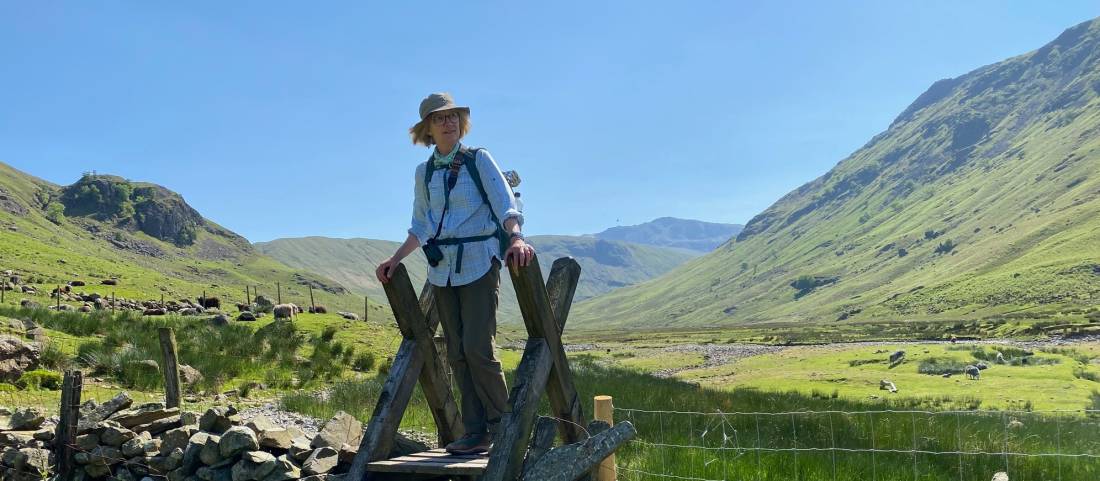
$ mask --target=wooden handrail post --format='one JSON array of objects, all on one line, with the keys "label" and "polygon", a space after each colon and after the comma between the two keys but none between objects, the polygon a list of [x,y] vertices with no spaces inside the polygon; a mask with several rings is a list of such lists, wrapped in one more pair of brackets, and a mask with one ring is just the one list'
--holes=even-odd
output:
[{"label": "wooden handrail post", "polygon": [[[613,400],[611,396],[603,395],[598,395],[594,397],[594,419],[606,422],[613,427]],[[615,481],[617,474],[615,455],[613,454],[603,460],[598,466],[596,476],[596,481]]]},{"label": "wooden handrail post", "polygon": [[171,328],[166,327],[158,328],[158,332],[164,358],[163,369],[165,381],[165,404],[167,408],[178,408],[180,404],[181,392],[177,353],[177,347],[174,332]]},{"label": "wooden handrail post", "polygon": [[75,464],[74,456],[82,388],[83,380],[81,370],[68,370],[64,374],[60,405],[60,419],[55,432],[55,444],[59,449],[57,463],[59,480],[66,481],[74,479],[77,470],[82,469]]}]

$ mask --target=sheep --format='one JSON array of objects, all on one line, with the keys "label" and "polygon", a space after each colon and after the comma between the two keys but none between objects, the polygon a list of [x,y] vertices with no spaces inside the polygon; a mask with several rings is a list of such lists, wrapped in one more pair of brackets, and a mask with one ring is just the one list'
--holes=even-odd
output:
[{"label": "sheep", "polygon": [[904,358],[905,354],[905,350],[899,350],[890,355],[889,362],[892,364],[899,362]]},{"label": "sheep", "polygon": [[976,366],[972,365],[967,365],[964,369],[967,379],[971,379],[978,380],[980,379],[981,371]]},{"label": "sheep", "polygon": [[277,319],[292,319],[296,312],[296,307],[292,304],[280,304],[274,306],[273,311],[274,317]]}]

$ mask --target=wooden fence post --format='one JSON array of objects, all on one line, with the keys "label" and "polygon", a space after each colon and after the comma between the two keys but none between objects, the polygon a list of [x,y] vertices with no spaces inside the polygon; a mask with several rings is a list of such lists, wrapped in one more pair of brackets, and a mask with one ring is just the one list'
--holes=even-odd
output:
[{"label": "wooden fence post", "polygon": [[0,285],[0,304],[4,303],[4,294],[7,289],[8,281],[4,280],[2,285]]},{"label": "wooden fence post", "polygon": [[365,322],[369,321],[369,299],[366,295],[364,298],[364,312],[363,321]]},{"label": "wooden fence post", "polygon": [[277,284],[277,304],[282,304],[281,297],[281,285],[278,281]]},{"label": "wooden fence post", "polygon": [[312,285],[309,285],[309,290],[311,305],[311,309],[312,307],[311,313],[315,313],[316,311],[316,306],[315,304],[313,292]]},{"label": "wooden fence post", "polygon": [[246,305],[251,306],[250,295],[249,290],[249,286],[246,285],[245,287],[246,291]]},{"label": "wooden fence post", "polygon": [[[594,396],[594,418],[599,421],[607,422],[610,426],[614,426],[613,419],[613,400],[611,396],[603,395]],[[606,458],[599,464],[596,474],[596,481],[615,481],[617,474],[615,455],[613,454]]]},{"label": "wooden fence post", "polygon": [[61,284],[57,284],[57,312],[61,312]]},{"label": "wooden fence post", "polygon": [[74,458],[75,450],[75,443],[79,418],[79,410],[83,380],[81,370],[67,370],[64,375],[60,405],[60,419],[55,432],[55,445],[59,447],[59,455],[57,461],[59,479],[65,481],[74,479],[77,471],[82,468],[76,466]]},{"label": "wooden fence post", "polygon": [[181,395],[176,342],[173,329],[166,327],[158,328],[158,332],[163,353],[164,361],[163,369],[165,380],[165,385],[166,395],[165,404],[167,408],[179,408]]}]

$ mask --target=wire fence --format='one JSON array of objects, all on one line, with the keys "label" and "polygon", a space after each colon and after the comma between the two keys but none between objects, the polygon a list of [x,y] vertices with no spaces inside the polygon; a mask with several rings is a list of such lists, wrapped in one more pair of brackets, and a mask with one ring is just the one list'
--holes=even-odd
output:
[{"label": "wire fence", "polygon": [[691,412],[615,407],[616,421],[629,420],[638,427],[638,436],[619,451],[619,471],[625,479],[679,479],[709,481],[741,479],[848,480],[965,480],[988,479],[997,471],[1008,473],[1010,479],[1095,480],[1100,472],[1100,411],[1090,409],[1033,411],[905,410],[753,412]]}]

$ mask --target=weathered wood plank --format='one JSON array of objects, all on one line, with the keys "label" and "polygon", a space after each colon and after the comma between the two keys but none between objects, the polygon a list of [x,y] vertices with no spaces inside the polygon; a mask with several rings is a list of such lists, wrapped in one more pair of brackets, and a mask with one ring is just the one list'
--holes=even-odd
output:
[{"label": "weathered wood plank", "polygon": [[[529,266],[517,268],[510,266],[510,272],[529,337],[545,339],[551,355],[553,367],[547,391],[549,395],[552,413],[555,417],[570,421],[559,423],[559,431],[566,443],[575,443],[584,437],[583,428],[584,422],[583,409],[575,388],[568,362],[562,346],[560,334],[566,318],[562,317],[560,323],[554,311],[536,258],[532,260]],[[562,304],[573,301],[567,294],[575,292],[575,287],[569,288],[568,283],[577,281],[570,276],[575,273],[579,275],[579,265],[575,268],[567,268],[569,261],[566,260],[554,280],[555,292],[565,297],[556,300]],[[562,313],[567,314],[567,309],[561,307]]]},{"label": "weathered wood plank", "polygon": [[557,323],[559,335],[563,332],[570,310],[581,272],[581,267],[573,257],[563,257],[554,261],[546,283],[546,288]]},{"label": "weathered wood plank", "polygon": [[523,481],[574,481],[588,474],[590,470],[624,443],[636,435],[636,430],[630,422],[623,421],[613,427],[580,443],[568,444],[551,450],[539,459],[524,476]]},{"label": "weathered wood plank", "polygon": [[516,382],[509,397],[509,407],[503,418],[499,433],[494,440],[494,447],[490,455],[488,467],[481,481],[511,481],[516,479],[521,472],[536,413],[542,395],[545,389],[552,363],[551,355],[545,339],[536,337],[528,338],[523,356],[516,370]]},{"label": "weathered wood plank", "polygon": [[348,472],[348,480],[360,481],[366,479],[369,473],[366,468],[367,463],[387,458],[393,446],[398,426],[417,382],[418,375],[424,363],[415,346],[415,341],[411,339],[403,339],[391,365],[390,372],[383,386],[357,453]]},{"label": "weathered wood plank", "polygon": [[383,285],[385,292],[403,336],[414,340],[415,346],[424,362],[418,376],[425,398],[436,424],[438,444],[445,445],[459,438],[463,433],[460,412],[451,390],[449,380],[434,341],[434,326],[430,326],[429,322],[422,311],[422,306],[414,291],[404,264],[399,264],[391,275],[390,281]]},{"label": "weathered wood plank", "polygon": [[58,478],[62,481],[68,481],[76,478],[76,474],[81,468],[75,464],[74,456],[80,405],[83,382],[82,372],[78,370],[68,370],[64,375],[60,406],[60,419],[55,432],[55,444],[59,449],[57,463]]},{"label": "weathered wood plank", "polygon": [[167,408],[177,408],[180,406],[181,394],[181,387],[177,353],[177,346],[173,328],[167,327],[158,328],[158,333],[164,361],[163,371],[165,382],[165,404]]},{"label": "weathered wood plank", "polygon": [[540,417],[537,421],[531,443],[526,455],[522,471],[524,477],[540,458],[552,448],[557,431],[558,422],[552,418]]}]

